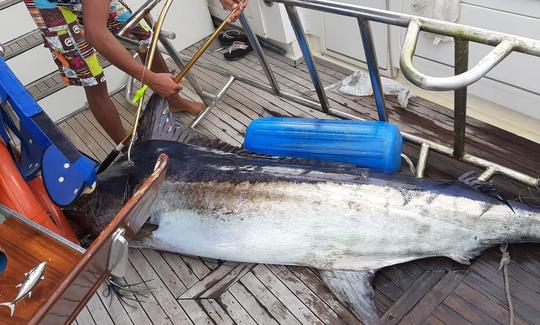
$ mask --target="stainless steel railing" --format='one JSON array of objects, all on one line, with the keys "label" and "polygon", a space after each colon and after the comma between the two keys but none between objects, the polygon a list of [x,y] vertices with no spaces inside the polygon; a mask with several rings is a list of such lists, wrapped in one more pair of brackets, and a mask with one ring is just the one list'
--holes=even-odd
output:
[{"label": "stainless steel railing", "polygon": [[[400,67],[406,78],[414,84],[422,88],[432,90],[454,90],[454,146],[450,147],[404,132],[402,134],[405,141],[419,145],[420,151],[416,168],[416,177],[423,177],[428,155],[432,150],[458,159],[485,169],[480,178],[487,181],[496,174],[501,174],[530,186],[540,187],[540,179],[478,157],[465,152],[465,128],[467,97],[467,86],[477,81],[502,61],[512,52],[519,52],[540,57],[540,41],[474,27],[388,11],[324,0],[268,0],[284,4],[301,50],[318,98],[318,102],[298,96],[281,89],[259,43],[243,14],[240,21],[257,56],[269,83],[267,83],[234,73],[223,67],[199,61],[198,65],[228,77],[228,81],[217,94],[210,94],[202,89],[197,80],[191,73],[187,77],[197,93],[208,106],[191,124],[192,129],[213,109],[218,101],[235,82],[241,82],[268,92],[280,97],[324,112],[337,117],[349,119],[362,119],[330,106],[318,74],[315,63],[298,14],[297,7],[322,11],[357,18],[369,73],[373,89],[379,120],[386,121],[387,117],[383,93],[370,24],[372,21],[407,28],[407,31],[400,58]],[[412,64],[413,59],[420,30],[452,37],[455,41],[455,76],[442,78],[429,76],[422,73]],[[490,45],[495,48],[472,68],[468,68],[469,42],[475,42]],[[161,0],[149,0],[135,12],[127,26],[132,26],[144,18],[151,26],[152,20],[148,12]],[[169,54],[178,66],[182,67],[186,57],[178,53],[165,36],[160,36],[161,50]],[[124,38],[120,39],[130,47],[138,48],[138,44]]]}]

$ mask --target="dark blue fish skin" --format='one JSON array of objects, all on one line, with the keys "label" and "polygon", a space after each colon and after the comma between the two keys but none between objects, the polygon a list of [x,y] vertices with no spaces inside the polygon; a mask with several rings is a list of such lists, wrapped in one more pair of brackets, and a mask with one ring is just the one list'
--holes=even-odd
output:
[{"label": "dark blue fish skin", "polygon": [[[141,130],[137,141],[131,152],[132,163],[127,161],[127,155],[120,156],[106,171],[99,175],[97,190],[91,195],[84,197],[65,210],[67,215],[86,233],[97,235],[131,195],[133,191],[153,170],[156,160],[161,153],[167,154],[169,158],[168,170],[165,182],[197,182],[262,183],[279,182],[302,183],[373,184],[399,189],[406,203],[421,193],[430,192],[434,200],[439,194],[466,198],[481,202],[486,206],[486,212],[492,206],[500,203],[495,199],[459,182],[444,182],[428,179],[419,179],[407,174],[389,175],[351,165],[328,162],[312,161],[294,158],[278,158],[249,152],[243,149],[231,146],[218,140],[213,140],[176,121],[169,112],[166,101],[154,96],[149,100],[141,121]],[[536,210],[522,204],[512,203],[513,207],[518,207],[524,211]]]},{"label": "dark blue fish skin", "polygon": [[[151,140],[136,145],[132,152],[132,162],[128,162],[125,155],[121,157],[107,170],[99,176],[98,187],[95,194],[83,198],[67,209],[66,213],[87,233],[97,235],[131,195],[136,187],[152,172],[157,157],[162,153],[169,155],[169,164],[165,182],[200,182],[261,183],[281,182],[302,183],[323,183],[328,182],[344,184],[377,184],[400,189],[406,202],[412,200],[416,195],[426,191],[432,192],[434,197],[440,194],[462,197],[484,202],[487,207],[498,204],[497,200],[459,184],[416,178],[404,174],[390,175],[376,172],[350,165],[294,159],[285,159],[253,154],[240,150],[235,150],[225,146],[228,151],[240,151],[236,153],[164,140]],[[525,205],[520,208],[528,210]]]}]

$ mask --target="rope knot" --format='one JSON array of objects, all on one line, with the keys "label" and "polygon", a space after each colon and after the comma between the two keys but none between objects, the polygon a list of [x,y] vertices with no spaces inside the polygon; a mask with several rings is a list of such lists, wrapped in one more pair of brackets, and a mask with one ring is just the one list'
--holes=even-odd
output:
[{"label": "rope knot", "polygon": [[501,244],[500,248],[501,254],[501,258],[499,267],[499,271],[500,271],[506,266],[510,263],[510,255],[507,249],[508,249],[508,244],[506,243],[502,244]]}]

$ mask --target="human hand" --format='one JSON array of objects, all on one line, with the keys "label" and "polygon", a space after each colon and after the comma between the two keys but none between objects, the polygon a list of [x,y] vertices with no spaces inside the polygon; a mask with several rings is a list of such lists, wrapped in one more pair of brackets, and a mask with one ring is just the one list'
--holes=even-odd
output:
[{"label": "human hand", "polygon": [[151,72],[144,81],[153,91],[162,97],[166,98],[177,94],[183,88],[181,84],[175,82],[174,78],[175,78],[172,74],[168,73],[157,73]]},{"label": "human hand", "polygon": [[220,1],[224,8],[228,10],[231,10],[235,9],[240,3],[240,7],[229,19],[230,22],[233,22],[238,19],[241,14],[247,6],[248,4],[248,0],[244,0],[243,2],[240,0],[220,0]]}]

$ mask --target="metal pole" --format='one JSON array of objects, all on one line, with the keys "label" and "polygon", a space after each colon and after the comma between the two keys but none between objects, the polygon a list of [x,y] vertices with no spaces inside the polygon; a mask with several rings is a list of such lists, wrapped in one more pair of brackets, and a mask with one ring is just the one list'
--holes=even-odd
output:
[{"label": "metal pole", "polygon": [[388,121],[388,120],[385,108],[385,103],[383,90],[378,64],[375,47],[373,41],[372,33],[370,23],[370,21],[358,19],[359,26],[366,60],[368,68],[372,87],[378,113],[378,117],[380,121]]},{"label": "metal pole", "polygon": [[285,5],[286,10],[287,12],[298,42],[302,52],[307,67],[319,99],[321,106],[323,112],[328,113],[329,111],[329,104],[326,96],[321,82],[306,38],[303,29],[298,13],[295,7],[289,5]]},{"label": "metal pole", "polygon": [[134,12],[125,24],[120,30],[117,34],[118,36],[123,37],[130,30],[138,24],[141,20],[147,16],[150,12],[161,0],[149,0]]},{"label": "metal pole", "polygon": [[[454,149],[453,156],[456,158],[461,159],[465,152],[466,115],[467,105],[467,87],[464,87],[454,90]],[[469,41],[455,37],[454,39],[455,47],[454,45],[455,54],[454,62],[455,68],[455,75],[458,75],[468,70],[469,45]]]},{"label": "metal pole", "polygon": [[216,94],[215,98],[210,105],[207,106],[204,110],[200,112],[190,125],[190,128],[195,128],[206,115],[210,112],[212,108],[216,106],[216,105],[222,97],[229,89],[234,83],[235,79],[235,77],[231,76],[227,82],[221,90]]},{"label": "metal pole", "polygon": [[417,165],[416,176],[418,178],[423,178],[426,166],[429,153],[430,146],[426,143],[422,143]]},{"label": "metal pole", "polygon": [[253,32],[243,12],[240,17],[240,22],[248,38],[251,45],[255,51],[256,54],[272,89],[274,95],[279,95],[280,91],[279,85],[272,71],[270,66],[267,61],[264,53],[257,37]]}]

